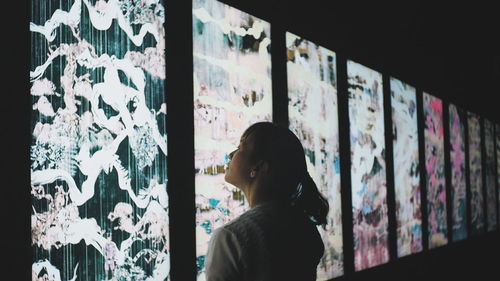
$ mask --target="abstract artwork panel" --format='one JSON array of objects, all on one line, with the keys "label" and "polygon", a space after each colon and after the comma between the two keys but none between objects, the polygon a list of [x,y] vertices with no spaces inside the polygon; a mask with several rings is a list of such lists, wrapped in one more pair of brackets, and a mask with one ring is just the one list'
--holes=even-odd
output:
[{"label": "abstract artwork panel", "polygon": [[485,169],[486,207],[487,229],[488,231],[492,231],[497,229],[497,212],[496,199],[495,158],[494,128],[494,124],[488,119],[484,119],[484,126],[485,162]]},{"label": "abstract artwork panel", "polygon": [[317,280],[328,280],[343,274],[343,254],[340,177],[339,139],[337,89],[336,57],[335,53],[291,33],[286,32],[287,52],[288,102],[290,128],[300,139],[305,151],[308,171],[322,193],[328,200],[330,207],[326,229],[318,228],[323,239],[325,247],[325,253],[318,266]]},{"label": "abstract artwork panel", "polygon": [[449,108],[449,120],[450,142],[450,154],[451,176],[451,184],[452,236],[452,241],[464,240],[467,236],[467,208],[466,201],[467,197],[466,186],[466,174],[465,141],[465,126],[467,122],[465,111],[450,103]]},{"label": "abstract artwork panel", "polygon": [[385,148],[383,93],[382,74],[352,61],[347,61],[348,95],[351,154],[351,176],[354,246],[354,264],[357,271],[382,264],[388,262],[389,257],[388,246],[388,221]]},{"label": "abstract artwork panel", "polygon": [[497,207],[498,211],[498,217],[500,220],[500,125],[496,124],[495,129],[496,155],[497,175],[497,193],[498,203]]},{"label": "abstract artwork panel", "polygon": [[228,154],[238,146],[241,134],[251,124],[262,121],[272,121],[272,95],[270,42],[270,24],[260,19],[215,0],[193,0],[193,54],[195,158],[196,230],[197,280],[205,280],[205,259],[208,243],[213,231],[243,213],[248,207],[242,191],[224,181],[225,168],[229,158]]},{"label": "abstract artwork panel", "polygon": [[446,194],[444,154],[443,106],[442,100],[424,92],[423,94],[424,120],[425,127],[424,132],[425,148],[427,195],[428,231],[428,238],[429,248],[433,248],[444,245],[448,243],[447,232]]},{"label": "abstract artwork panel", "polygon": [[170,268],[167,182],[167,148],[165,82],[165,10],[163,1],[32,1],[30,21],[31,51],[30,92],[33,103],[31,117],[31,188],[32,272],[33,280],[168,280]]},{"label": "abstract artwork panel", "polygon": [[471,228],[472,234],[479,234],[484,232],[486,227],[485,222],[483,187],[482,167],[481,142],[481,134],[480,117],[472,112],[468,112],[468,124],[469,146],[469,158],[470,188],[471,200],[470,204],[471,208]]},{"label": "abstract artwork panel", "polygon": [[422,251],[423,247],[422,240],[421,190],[420,183],[418,130],[416,92],[415,88],[396,79],[391,77],[390,84],[393,131],[394,186],[395,190],[397,230],[397,251],[398,257],[404,256]]}]

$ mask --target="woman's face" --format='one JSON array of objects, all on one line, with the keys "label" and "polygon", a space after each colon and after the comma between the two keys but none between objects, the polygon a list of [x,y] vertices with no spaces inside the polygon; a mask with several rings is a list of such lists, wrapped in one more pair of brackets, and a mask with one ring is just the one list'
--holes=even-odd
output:
[{"label": "woman's face", "polygon": [[241,138],[238,148],[229,154],[229,162],[228,167],[225,174],[225,181],[241,189],[248,185],[251,180],[250,174],[251,170],[251,151],[247,141],[243,138]]}]

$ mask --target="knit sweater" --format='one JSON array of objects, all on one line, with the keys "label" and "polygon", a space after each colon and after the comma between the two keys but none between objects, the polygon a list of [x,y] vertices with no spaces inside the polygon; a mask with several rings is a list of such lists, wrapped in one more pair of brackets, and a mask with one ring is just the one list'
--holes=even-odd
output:
[{"label": "knit sweater", "polygon": [[316,268],[324,252],[324,246],[317,228],[304,213],[296,209],[285,202],[273,201],[258,205],[243,214],[228,224],[214,231],[210,241],[206,261],[206,273],[207,281],[232,281],[236,280],[249,281],[271,281],[283,280],[312,281],[316,279]]}]

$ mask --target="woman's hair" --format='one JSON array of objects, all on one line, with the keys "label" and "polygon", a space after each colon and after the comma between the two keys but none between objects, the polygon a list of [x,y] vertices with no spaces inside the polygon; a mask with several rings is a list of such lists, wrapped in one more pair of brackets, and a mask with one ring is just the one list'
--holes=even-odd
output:
[{"label": "woman's hair", "polygon": [[329,210],[329,206],[328,202],[323,195],[319,192],[317,187],[307,170],[304,150],[300,141],[295,134],[286,128],[279,127],[273,123],[267,122],[260,122],[252,125],[243,133],[242,137],[246,142],[251,141],[253,149],[251,153],[253,162],[263,161],[268,163],[271,183],[271,187],[275,189],[273,192],[277,199],[284,199],[288,200],[296,207],[304,211],[315,224],[325,226],[327,222],[326,218]]}]

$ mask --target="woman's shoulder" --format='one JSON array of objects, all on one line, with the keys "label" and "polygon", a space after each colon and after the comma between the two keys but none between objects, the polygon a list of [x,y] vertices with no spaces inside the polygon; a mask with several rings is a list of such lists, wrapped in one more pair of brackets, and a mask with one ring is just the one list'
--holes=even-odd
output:
[{"label": "woman's shoulder", "polygon": [[224,226],[228,230],[234,233],[247,233],[249,232],[258,234],[271,228],[280,227],[278,225],[289,224],[291,220],[296,220],[302,215],[288,203],[280,201],[269,201],[261,204],[247,211],[235,219]]}]

